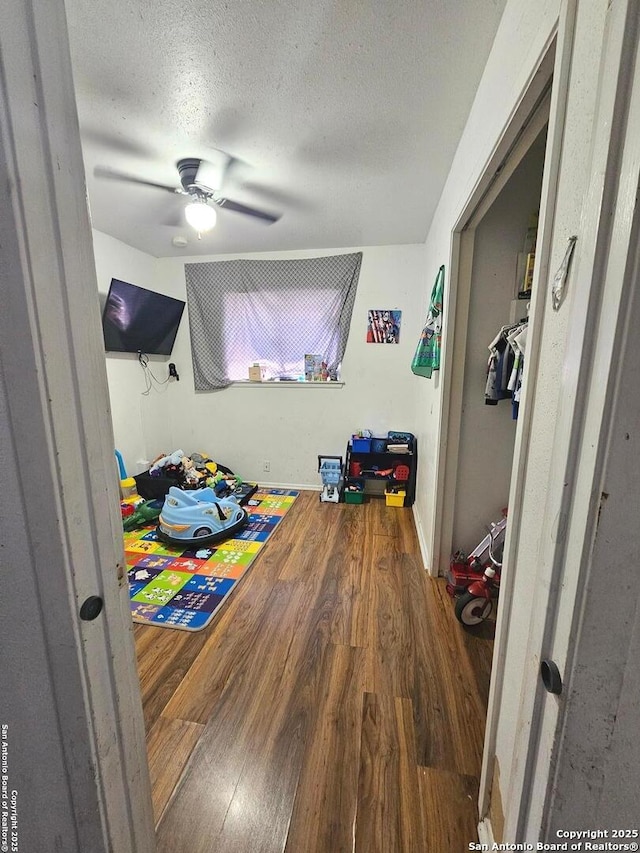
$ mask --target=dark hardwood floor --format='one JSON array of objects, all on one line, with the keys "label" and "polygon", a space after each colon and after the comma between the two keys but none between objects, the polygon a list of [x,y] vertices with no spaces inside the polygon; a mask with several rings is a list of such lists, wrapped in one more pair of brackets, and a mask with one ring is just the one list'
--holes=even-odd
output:
[{"label": "dark hardwood floor", "polygon": [[411,510],[388,507],[377,498],[364,505],[320,504],[317,493],[303,492],[213,626],[197,634],[139,625],[134,626],[149,752],[159,853],[425,853],[460,853],[477,837],[477,799],[492,651],[491,638],[466,634],[456,620],[442,580],[431,579],[422,568]]}]

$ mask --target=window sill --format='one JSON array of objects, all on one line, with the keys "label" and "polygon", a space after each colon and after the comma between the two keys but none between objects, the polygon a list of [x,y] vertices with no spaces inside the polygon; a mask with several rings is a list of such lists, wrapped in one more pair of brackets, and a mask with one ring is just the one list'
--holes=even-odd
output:
[{"label": "window sill", "polygon": [[341,388],[345,385],[344,381],[299,382],[297,381],[266,381],[262,382],[247,380],[238,380],[231,383],[230,387],[261,388],[315,388],[313,389]]}]

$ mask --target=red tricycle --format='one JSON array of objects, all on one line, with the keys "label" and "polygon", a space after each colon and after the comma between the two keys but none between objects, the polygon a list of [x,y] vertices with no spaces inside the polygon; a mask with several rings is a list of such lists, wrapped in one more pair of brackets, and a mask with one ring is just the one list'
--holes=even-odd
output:
[{"label": "red tricycle", "polygon": [[503,509],[503,518],[491,524],[487,534],[473,551],[466,557],[461,551],[453,555],[447,575],[447,591],[456,598],[455,613],[458,620],[466,627],[478,625],[490,616],[499,592],[501,567],[507,521],[507,510]]}]

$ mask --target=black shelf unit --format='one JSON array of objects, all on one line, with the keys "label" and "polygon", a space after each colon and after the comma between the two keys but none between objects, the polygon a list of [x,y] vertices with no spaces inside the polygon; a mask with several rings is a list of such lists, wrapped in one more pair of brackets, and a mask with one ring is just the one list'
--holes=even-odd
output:
[{"label": "black shelf unit", "polygon": [[[361,450],[353,450],[353,440],[349,439],[346,451],[344,487],[352,483],[362,484],[365,496],[385,496],[384,491],[380,488],[376,490],[371,485],[375,483],[382,484],[385,488],[391,485],[403,487],[406,491],[404,507],[412,506],[415,500],[416,478],[418,457],[417,452],[417,439],[413,436],[409,442],[409,452],[400,453],[377,449]],[[408,478],[398,479],[393,473],[385,476],[373,473],[373,469],[382,470],[395,469],[402,464],[409,469]],[[353,462],[360,466],[360,473],[353,473]],[[372,439],[372,446],[379,447],[380,439]],[[397,444],[401,442],[386,439],[386,444]]]}]

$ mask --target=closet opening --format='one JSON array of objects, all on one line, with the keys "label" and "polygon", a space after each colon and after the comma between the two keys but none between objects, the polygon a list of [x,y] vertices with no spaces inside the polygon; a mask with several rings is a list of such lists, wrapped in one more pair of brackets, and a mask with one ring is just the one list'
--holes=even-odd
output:
[{"label": "closet opening", "polygon": [[527,352],[529,318],[548,123],[545,119],[509,178],[488,207],[483,204],[469,224],[473,242],[465,353],[462,376],[460,424],[451,536],[453,549],[469,553],[485,535],[488,524],[500,520],[502,511],[508,507],[522,378]]},{"label": "closet opening", "polygon": [[[459,550],[469,554],[486,535],[487,527],[507,513],[507,538],[510,524],[519,522],[518,494],[524,478],[521,448],[531,428],[532,406],[520,402],[522,381],[534,383],[540,335],[535,323],[542,320],[535,288],[544,280],[540,273],[533,278],[536,263],[544,264],[539,224],[542,204],[551,97],[547,91],[511,156],[459,235],[460,258],[459,281],[467,290],[458,296],[451,407],[456,414],[457,436],[453,430],[455,445],[450,447],[447,470],[449,503],[448,525],[445,529],[451,554]],[[508,640],[508,618],[503,611],[501,629],[496,633],[496,606],[489,620],[473,629],[488,638],[496,634],[479,799],[480,826],[487,815],[500,838],[503,818],[498,770],[494,755],[497,714],[495,699],[501,686],[505,644]],[[505,547],[505,561],[500,582],[501,608],[509,613],[513,567]]]},{"label": "closet opening", "polygon": [[[524,282],[528,254],[534,254],[534,268],[544,269],[546,258],[540,244],[540,228],[535,235],[537,252],[530,252],[536,214],[540,213],[545,167],[545,149],[551,106],[555,43],[548,49],[516,115],[505,131],[504,137],[468,202],[453,235],[450,281],[443,342],[443,382],[440,418],[440,448],[437,474],[432,573],[446,576],[451,557],[457,550],[471,551],[486,534],[486,526],[499,519],[502,508],[507,507],[518,423],[505,400],[492,407],[485,402],[489,346],[502,327],[528,318],[536,301],[533,290],[530,298],[519,298]],[[548,174],[554,172],[555,150],[550,159]],[[541,216],[540,226],[548,228]]]}]

